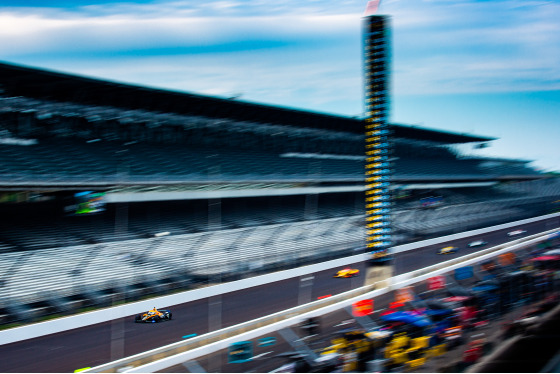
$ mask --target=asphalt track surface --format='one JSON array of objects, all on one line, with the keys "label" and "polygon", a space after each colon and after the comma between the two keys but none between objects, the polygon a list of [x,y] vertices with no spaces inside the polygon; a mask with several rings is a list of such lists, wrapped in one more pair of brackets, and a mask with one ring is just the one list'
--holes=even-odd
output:
[{"label": "asphalt track surface", "polygon": [[[155,324],[135,324],[132,316],[103,323],[5,345],[1,346],[0,372],[71,372],[82,367],[92,367],[179,341],[193,334],[201,335],[207,332],[230,326],[264,316],[315,300],[320,296],[338,294],[363,285],[363,277],[344,279],[333,278],[334,271],[327,270],[302,277],[289,279],[222,295],[173,306],[156,305],[162,309],[169,308],[173,313],[173,320]],[[492,233],[421,248],[397,254],[394,261],[395,273],[400,274],[519,238],[555,228],[560,226],[560,221],[557,217],[548,220],[496,231]],[[461,249],[455,254],[441,256],[436,254],[438,248],[453,244]],[[484,239],[488,245],[474,249],[467,249],[467,243],[476,239]],[[517,228],[528,231],[520,236],[508,237],[506,233]],[[363,272],[365,264],[350,264]],[[313,280],[304,280],[313,274]]]}]

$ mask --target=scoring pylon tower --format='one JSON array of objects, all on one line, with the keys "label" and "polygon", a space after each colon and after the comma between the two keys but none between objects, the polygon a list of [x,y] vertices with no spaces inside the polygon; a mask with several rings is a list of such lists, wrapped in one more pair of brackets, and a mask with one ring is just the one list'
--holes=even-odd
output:
[{"label": "scoring pylon tower", "polygon": [[387,123],[389,107],[389,66],[390,62],[389,39],[389,17],[376,14],[379,0],[369,2],[363,20],[363,33],[365,92],[365,145],[366,161],[365,172],[366,190],[365,194],[366,208],[366,242],[367,249],[371,254],[371,262],[386,262],[389,258],[387,250],[391,244],[390,211],[391,199],[389,190],[390,168],[389,129]]}]

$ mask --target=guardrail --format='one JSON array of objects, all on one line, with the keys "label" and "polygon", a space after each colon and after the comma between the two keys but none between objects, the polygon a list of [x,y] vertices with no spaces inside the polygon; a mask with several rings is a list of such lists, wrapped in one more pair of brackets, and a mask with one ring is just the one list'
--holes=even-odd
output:
[{"label": "guardrail", "polygon": [[558,228],[541,233],[522,238],[455,259],[436,264],[419,270],[393,277],[389,286],[379,290],[374,290],[375,285],[365,286],[330,298],[317,301],[224,329],[206,334],[188,341],[182,341],[89,369],[86,372],[154,372],[228,347],[231,343],[241,340],[248,340],[298,323],[303,319],[323,315],[347,306],[364,298],[376,297],[398,288],[424,280],[435,275],[490,258],[503,253],[530,245],[547,239],[549,234],[556,232]]},{"label": "guardrail", "polygon": [[[293,269],[286,270],[222,284],[165,296],[159,297],[144,301],[130,303],[118,306],[32,324],[0,331],[0,345],[29,339],[104,322],[110,319],[127,317],[152,308],[154,304],[166,306],[171,306],[253,287],[256,284],[261,285],[347,265],[352,263],[364,261],[368,258],[366,253]],[[393,248],[392,253],[399,253],[446,241],[459,239],[497,230],[539,221],[551,218],[560,217],[560,212],[547,215],[471,231],[399,246]]]}]

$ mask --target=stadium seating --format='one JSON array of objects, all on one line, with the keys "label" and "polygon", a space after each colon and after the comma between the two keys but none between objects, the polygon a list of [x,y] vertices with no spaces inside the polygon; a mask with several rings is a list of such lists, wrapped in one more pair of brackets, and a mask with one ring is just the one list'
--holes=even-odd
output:
[{"label": "stadium seating", "polygon": [[396,177],[404,178],[405,177],[415,177],[444,176],[449,179],[456,177],[474,179],[489,176],[483,173],[477,168],[477,164],[469,161],[462,161],[454,159],[429,159],[429,162],[424,158],[418,158],[410,159],[402,157],[394,162],[394,172]]},{"label": "stadium seating", "polygon": [[[206,278],[211,276],[235,274],[243,270],[256,270],[284,263],[296,263],[307,258],[326,257],[325,251],[352,253],[352,248],[363,244],[363,227],[353,224],[363,218],[359,216],[316,221],[312,221],[219,231],[210,233],[198,233],[148,239],[139,239],[98,244],[64,247],[9,253],[0,258],[0,272],[7,275],[4,279],[4,298],[9,298],[11,303],[28,305],[43,300],[47,297],[54,298],[68,297],[80,293],[85,286],[103,291],[112,288],[116,285],[130,286],[151,280],[156,281],[168,278],[170,273],[181,274],[194,278]],[[274,235],[282,227],[282,236]]]},{"label": "stadium seating", "polygon": [[[338,217],[306,221],[303,213],[286,203],[283,210],[273,206],[280,215],[292,221],[285,223],[271,223],[266,218],[268,211],[264,208],[251,210],[252,226],[200,232],[186,230],[161,238],[137,235],[135,239],[116,238],[102,235],[106,231],[114,230],[114,223],[99,216],[94,217],[95,231],[85,226],[74,225],[71,231],[77,237],[87,238],[88,232],[98,237],[99,243],[75,245],[68,242],[63,245],[31,251],[11,251],[12,247],[5,246],[6,251],[0,259],[0,274],[5,274],[3,279],[5,294],[13,305],[29,305],[38,303],[46,298],[74,300],[87,289],[106,294],[117,285],[133,297],[156,285],[168,283],[170,273],[182,278],[185,282],[250,273],[292,265],[317,258],[326,259],[331,253],[352,253],[352,248],[362,247],[364,235],[363,214],[353,215],[348,203],[340,200],[339,204],[326,204],[324,209],[317,209],[322,216],[337,212]],[[466,229],[497,220],[509,220],[527,213],[523,209],[513,208],[512,200],[491,203],[487,201],[475,203],[448,205],[435,209],[396,209],[393,215],[393,228],[407,234],[401,240],[419,234],[427,235],[440,233],[446,230]],[[192,219],[193,215],[178,213],[186,207],[175,209],[160,205],[159,217],[165,217],[152,231],[166,228],[167,223],[186,228],[184,218]],[[129,220],[129,231],[143,232],[154,216],[147,216],[145,221],[135,219],[143,215],[142,210],[131,206],[130,214],[135,218]],[[225,216],[235,222],[245,209],[224,205]],[[41,238],[41,231],[29,227],[34,233],[33,238]],[[26,248],[33,243],[21,240],[19,245]],[[48,243],[48,230],[42,238],[43,243]],[[209,218],[202,216],[201,227]],[[528,201],[516,199],[517,204]],[[9,238],[15,241],[13,233]],[[153,208],[147,207],[145,213]]]},{"label": "stadium seating", "polygon": [[353,208],[355,197],[339,198],[319,197],[312,216],[305,209],[305,196],[269,199],[261,198],[245,199],[242,205],[233,200],[225,200],[221,203],[218,227],[211,228],[212,220],[207,201],[185,201],[129,203],[125,214],[120,212],[110,203],[104,213],[86,216],[67,216],[61,213],[61,207],[51,202],[13,205],[9,207],[0,205],[0,219],[3,229],[0,233],[1,251],[23,250],[29,250],[135,239],[149,238],[160,232],[168,232],[172,235],[178,235],[220,229],[250,227],[294,222],[312,219],[344,217],[363,213],[361,209],[356,212]]},{"label": "stadium seating", "polygon": [[[285,157],[269,152],[221,148],[217,149],[192,145],[187,147],[179,145],[135,144],[125,146],[120,142],[101,141],[92,143],[80,140],[41,139],[35,145],[21,146],[0,144],[0,180],[19,182],[39,180],[55,182],[66,181],[116,181],[120,180],[141,182],[168,181],[202,181],[216,179],[241,181],[246,180],[304,180],[315,179],[325,181],[359,180],[363,176],[364,161],[336,159],[310,159],[295,157]],[[480,169],[476,160],[442,159],[427,160],[416,158],[397,157],[393,163],[393,174],[395,178],[423,178],[438,177],[470,179],[488,178],[506,175],[531,175],[536,173],[527,168],[504,167],[500,169]]]},{"label": "stadium seating", "polygon": [[502,184],[499,188],[505,193],[509,193],[518,196],[560,196],[560,183],[557,178],[550,178],[550,179],[530,181],[521,182],[517,183],[512,183]]},{"label": "stadium seating", "polygon": [[42,179],[48,181],[79,180],[114,181],[120,179],[130,181],[151,181],[164,180],[203,181],[212,179],[235,180],[303,180],[311,178],[319,178],[323,180],[332,180],[359,179],[363,173],[363,162],[349,160],[329,160],[329,162],[296,158],[281,158],[277,155],[263,152],[227,149],[210,149],[206,147],[167,145],[134,144],[125,147],[115,142],[98,142],[89,144],[84,141],[52,139],[44,139],[34,145],[24,146],[0,145],[0,179],[21,181]]},{"label": "stadium seating", "polygon": [[[279,156],[291,152],[345,155],[363,155],[364,143],[361,135],[337,131],[208,118],[194,116],[42,100],[20,97],[0,97],[0,120],[4,134],[14,130],[21,136],[36,139],[37,143],[28,146],[0,144],[0,182],[64,181],[97,181],[116,182],[120,180],[141,182],[152,181],[200,181],[218,177],[227,180],[261,180],[265,179],[304,180],[312,178],[324,181],[361,180],[365,161],[345,159],[310,159]],[[461,159],[450,148],[425,141],[394,139],[394,176],[401,179],[423,177],[489,178],[507,175],[535,176],[536,172],[519,164],[505,163],[492,167],[483,159]],[[23,121],[29,126],[18,126]]]}]

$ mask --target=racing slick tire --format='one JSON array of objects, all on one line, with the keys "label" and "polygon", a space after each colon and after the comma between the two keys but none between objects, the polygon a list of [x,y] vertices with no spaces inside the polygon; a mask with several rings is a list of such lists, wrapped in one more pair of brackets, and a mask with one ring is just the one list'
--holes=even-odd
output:
[{"label": "racing slick tire", "polygon": [[170,313],[172,312],[168,313],[168,320],[171,320],[172,318],[172,313]]},{"label": "racing slick tire", "polygon": [[133,322],[137,323],[141,322],[142,318],[141,315],[136,315],[135,317],[135,321]]}]

